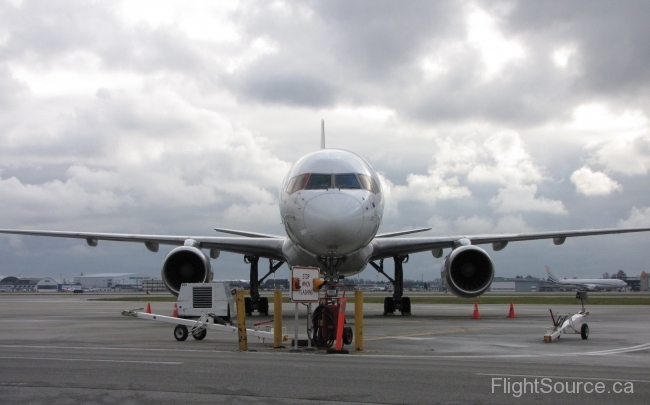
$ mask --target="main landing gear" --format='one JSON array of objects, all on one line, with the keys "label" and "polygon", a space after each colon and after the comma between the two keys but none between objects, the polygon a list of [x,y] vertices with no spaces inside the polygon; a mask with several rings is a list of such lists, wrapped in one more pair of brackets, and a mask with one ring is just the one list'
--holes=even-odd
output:
[{"label": "main landing gear", "polygon": [[374,262],[370,262],[370,265],[387,278],[392,284],[394,288],[392,297],[385,297],[384,302],[384,315],[393,315],[396,310],[400,311],[403,316],[407,316],[411,315],[411,306],[410,297],[403,297],[403,263],[407,263],[409,258],[408,254],[403,256],[394,256],[394,279],[386,274],[383,269],[383,259],[380,260],[378,265]]},{"label": "main landing gear", "polygon": [[270,275],[274,273],[280,267],[285,263],[281,261],[275,262],[270,259],[269,262],[269,271],[265,276],[260,279],[258,269],[259,256],[252,256],[246,255],[244,258],[245,263],[250,264],[250,296],[244,298],[245,311],[247,316],[252,316],[253,311],[257,311],[261,315],[268,316],[269,308],[268,297],[260,297],[259,288],[260,284]]}]

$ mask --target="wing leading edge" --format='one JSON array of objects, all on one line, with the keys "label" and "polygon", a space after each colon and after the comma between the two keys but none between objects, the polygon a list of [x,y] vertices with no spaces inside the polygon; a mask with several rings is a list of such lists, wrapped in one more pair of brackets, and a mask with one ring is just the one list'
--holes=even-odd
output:
[{"label": "wing leading edge", "polygon": [[552,239],[554,244],[559,245],[563,244],[568,237],[573,237],[627,233],[642,232],[649,232],[650,228],[610,228],[606,229],[576,230],[530,233],[522,234],[475,235],[444,237],[421,237],[399,238],[376,238],[372,241],[373,249],[371,261],[394,256],[417,253],[432,250],[437,257],[435,250],[447,248],[453,248],[464,245],[477,245],[492,244],[495,251],[504,249],[509,242],[548,239]]},{"label": "wing leading edge", "polygon": [[0,229],[0,233],[7,234],[53,237],[85,239],[88,245],[97,246],[99,240],[143,243],[151,252],[157,252],[160,245],[182,246],[196,243],[201,248],[222,250],[228,252],[250,255],[254,255],[277,260],[284,260],[282,254],[282,247],[286,238],[269,236],[261,237],[217,237],[195,236],[151,235],[80,232]]}]

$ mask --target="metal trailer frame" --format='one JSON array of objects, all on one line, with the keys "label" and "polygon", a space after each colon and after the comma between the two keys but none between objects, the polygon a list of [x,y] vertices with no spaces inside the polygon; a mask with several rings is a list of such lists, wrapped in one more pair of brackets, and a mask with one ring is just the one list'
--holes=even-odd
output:
[{"label": "metal trailer frame", "polygon": [[558,314],[556,319],[551,309],[550,311],[553,322],[553,327],[548,329],[543,338],[544,342],[551,342],[560,338],[562,334],[570,333],[575,334],[580,334],[583,340],[587,339],[589,335],[589,328],[585,320],[585,319],[590,313],[584,309],[584,301],[587,297],[587,291],[578,291],[575,298],[580,298],[582,306],[581,310],[573,315],[569,314]]},{"label": "metal trailer frame", "polygon": [[[206,337],[207,330],[238,334],[238,328],[231,324],[222,324],[214,322],[222,319],[206,311],[199,319],[192,319],[180,318],[149,313],[145,312],[141,309],[127,310],[122,312],[122,316],[129,316],[142,319],[169,323],[177,325],[174,331],[175,338],[180,341],[187,339],[188,335],[192,335],[196,340],[201,340]],[[252,336],[257,337],[263,344],[267,338],[274,339],[274,330],[265,331],[256,329],[246,329],[246,334]],[[282,331],[283,341],[291,340],[283,326]]]}]

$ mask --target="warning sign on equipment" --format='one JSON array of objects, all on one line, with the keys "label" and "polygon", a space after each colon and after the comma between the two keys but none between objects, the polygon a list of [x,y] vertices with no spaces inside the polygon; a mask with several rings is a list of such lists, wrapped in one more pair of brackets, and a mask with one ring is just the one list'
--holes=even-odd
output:
[{"label": "warning sign on equipment", "polygon": [[320,271],[318,268],[296,266],[292,268],[291,291],[291,298],[292,302],[318,302],[319,294],[318,290],[313,289],[315,280],[319,279]]}]

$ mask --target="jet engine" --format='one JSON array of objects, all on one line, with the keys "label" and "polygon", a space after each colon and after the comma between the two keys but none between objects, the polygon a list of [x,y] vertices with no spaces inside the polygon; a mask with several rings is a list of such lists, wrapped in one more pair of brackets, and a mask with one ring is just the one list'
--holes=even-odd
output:
[{"label": "jet engine", "polygon": [[161,274],[163,282],[173,295],[178,296],[180,289],[182,283],[206,283],[212,281],[213,274],[211,270],[211,265],[210,260],[204,252],[197,248],[189,246],[182,246],[173,250],[168,254],[163,263]]},{"label": "jet engine", "polygon": [[459,297],[468,298],[472,298],[482,294],[490,287],[494,274],[494,267],[489,255],[482,249],[471,245],[467,245],[456,248],[444,259],[441,270],[441,275],[448,290]]}]

